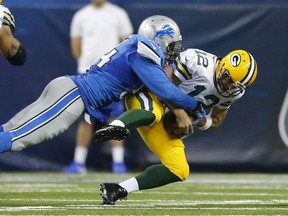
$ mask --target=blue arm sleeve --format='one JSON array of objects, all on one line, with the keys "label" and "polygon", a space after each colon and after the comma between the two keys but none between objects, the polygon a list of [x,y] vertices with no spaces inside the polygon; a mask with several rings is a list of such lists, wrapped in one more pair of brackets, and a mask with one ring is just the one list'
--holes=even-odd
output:
[{"label": "blue arm sleeve", "polygon": [[189,96],[184,93],[170,81],[165,72],[161,67],[150,60],[141,56],[136,53],[130,55],[129,61],[133,70],[141,80],[147,88],[157,96],[160,100],[165,101],[177,107],[192,111],[197,107],[197,101],[193,98]]}]

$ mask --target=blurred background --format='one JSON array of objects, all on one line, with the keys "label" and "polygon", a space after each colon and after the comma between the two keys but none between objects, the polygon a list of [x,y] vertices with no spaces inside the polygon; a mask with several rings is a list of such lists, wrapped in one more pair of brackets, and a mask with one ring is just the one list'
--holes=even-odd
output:
[{"label": "blurred background", "polygon": [[[158,14],[169,16],[177,22],[181,30],[183,38],[183,47],[188,48],[198,48],[217,55],[222,56],[235,49],[244,49],[250,51],[258,61],[259,73],[254,85],[247,91],[244,97],[232,106],[224,122],[218,129],[204,132],[197,130],[195,134],[185,140],[187,157],[191,168],[191,172],[288,172],[288,95],[287,91],[288,83],[288,0],[278,0],[176,0],[110,0],[124,9],[128,12],[136,34],[139,24],[148,16]],[[25,46],[27,50],[27,61],[23,67],[13,67],[4,58],[0,59],[1,78],[0,83],[0,123],[4,123],[21,109],[36,100],[48,82],[57,76],[76,74],[76,63],[71,55],[69,34],[71,19],[76,10],[88,4],[91,0],[4,0],[3,4],[10,9],[16,20],[16,36]],[[76,123],[68,131],[54,139],[18,153],[7,153],[0,155],[0,171],[59,171],[73,159]],[[158,160],[149,150],[135,132],[126,142],[125,149],[125,160],[129,171],[139,171]],[[88,168],[97,171],[104,171],[110,168],[111,158],[110,147],[104,143],[96,143],[91,146],[87,161]]]}]

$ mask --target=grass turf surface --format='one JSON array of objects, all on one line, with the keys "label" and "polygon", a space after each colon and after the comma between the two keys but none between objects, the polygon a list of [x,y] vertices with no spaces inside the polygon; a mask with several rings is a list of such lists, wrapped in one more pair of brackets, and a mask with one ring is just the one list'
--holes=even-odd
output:
[{"label": "grass turf surface", "polygon": [[118,201],[115,206],[102,206],[99,191],[99,185],[103,182],[119,182],[135,175],[132,174],[118,175],[106,173],[89,173],[82,176],[57,173],[0,173],[0,215],[109,215],[113,216],[118,215],[186,215],[288,215],[288,175],[280,174],[192,174],[185,182],[172,184],[162,187],[154,189],[141,191],[129,194],[127,201]]}]

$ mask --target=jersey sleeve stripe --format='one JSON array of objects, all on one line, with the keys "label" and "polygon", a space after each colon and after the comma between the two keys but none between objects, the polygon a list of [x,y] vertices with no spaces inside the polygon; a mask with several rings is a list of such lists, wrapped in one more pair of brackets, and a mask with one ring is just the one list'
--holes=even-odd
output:
[{"label": "jersey sleeve stripe", "polygon": [[5,10],[4,12],[3,23],[8,25],[12,25],[15,26],[15,23],[14,23],[12,15],[8,14]]},{"label": "jersey sleeve stripe", "polygon": [[186,66],[181,63],[178,63],[176,68],[177,70],[186,80],[191,79],[190,73],[189,75],[187,68],[186,67]]}]

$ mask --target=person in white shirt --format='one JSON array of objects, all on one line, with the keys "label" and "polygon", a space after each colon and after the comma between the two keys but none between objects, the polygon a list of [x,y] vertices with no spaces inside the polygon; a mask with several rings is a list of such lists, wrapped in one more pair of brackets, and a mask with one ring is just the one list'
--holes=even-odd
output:
[{"label": "person in white shirt", "polygon": [[[133,33],[133,28],[127,12],[122,8],[105,0],[91,0],[91,3],[78,10],[74,15],[72,19],[70,31],[71,45],[71,52],[78,64],[77,71],[79,74],[84,73],[98,59],[115,46]],[[95,125],[100,123],[95,121],[85,114],[83,120],[79,122],[76,137],[76,145],[73,162],[63,170],[66,173],[86,173],[87,170],[85,164],[88,153],[88,150],[92,140]],[[111,140],[112,152],[112,171],[115,173],[126,173],[126,166],[124,160],[124,141]],[[108,123],[122,113],[125,109],[123,100],[122,102],[113,103],[108,107],[113,110],[111,118]]]}]

